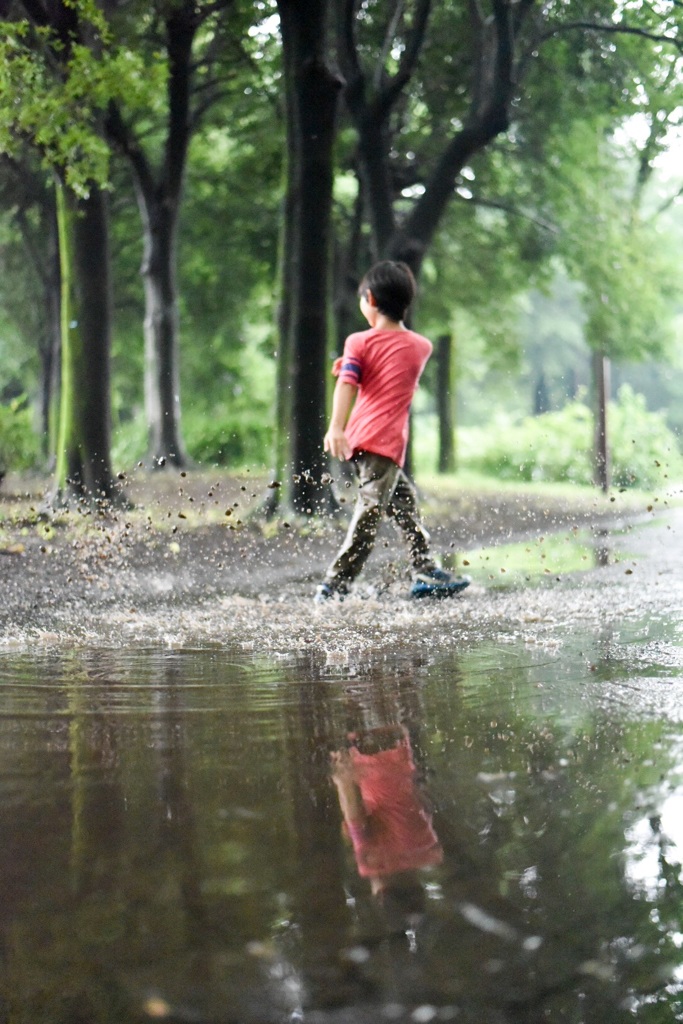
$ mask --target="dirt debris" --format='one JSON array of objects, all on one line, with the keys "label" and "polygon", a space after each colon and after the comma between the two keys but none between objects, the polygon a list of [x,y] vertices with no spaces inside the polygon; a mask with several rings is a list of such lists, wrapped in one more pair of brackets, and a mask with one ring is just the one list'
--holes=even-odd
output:
[{"label": "dirt debris", "polygon": [[[410,636],[410,643],[450,643],[454,636],[481,628],[484,581],[475,580],[464,598],[424,608],[406,600],[408,576],[406,555],[387,524],[354,596],[342,605],[321,613],[310,599],[345,530],[345,518],[299,522],[283,517],[267,521],[258,515],[269,482],[254,475],[236,476],[215,472],[135,474],[123,483],[134,508],[121,510],[79,509],[46,517],[39,512],[45,481],[7,478],[0,496],[0,643],[5,646],[60,642],[71,643],[232,643],[269,651],[322,647],[329,659],[343,659],[366,648],[396,647],[397,637]],[[560,499],[526,494],[463,492],[451,497],[425,490],[423,504],[435,551],[452,560],[460,550],[592,526],[605,529],[642,516],[646,511],[633,504]],[[500,593],[487,599],[490,612],[499,619],[527,620],[526,629],[547,630],[555,619],[548,602],[527,600],[523,609],[505,609],[511,598]]]}]

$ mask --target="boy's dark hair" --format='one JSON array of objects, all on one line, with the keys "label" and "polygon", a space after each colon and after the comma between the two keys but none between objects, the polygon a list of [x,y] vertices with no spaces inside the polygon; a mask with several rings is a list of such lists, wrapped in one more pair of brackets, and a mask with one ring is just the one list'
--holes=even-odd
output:
[{"label": "boy's dark hair", "polygon": [[409,267],[403,262],[384,260],[371,267],[364,276],[359,286],[358,292],[361,296],[371,291],[379,311],[393,321],[400,322],[404,317],[417,292],[415,279]]}]

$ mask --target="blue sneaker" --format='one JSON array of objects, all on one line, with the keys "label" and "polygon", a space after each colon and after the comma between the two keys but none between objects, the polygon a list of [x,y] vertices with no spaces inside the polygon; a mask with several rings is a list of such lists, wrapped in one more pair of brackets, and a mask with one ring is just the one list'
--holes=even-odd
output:
[{"label": "blue sneaker", "polygon": [[343,601],[348,592],[346,586],[342,584],[336,588],[326,582],[324,582],[317,587],[313,600],[315,604],[325,604],[333,600]]},{"label": "blue sneaker", "polygon": [[410,596],[414,598],[430,597],[441,598],[455,595],[467,588],[471,582],[471,578],[467,576],[461,576],[455,577],[443,570],[438,569],[417,573],[410,591]]}]

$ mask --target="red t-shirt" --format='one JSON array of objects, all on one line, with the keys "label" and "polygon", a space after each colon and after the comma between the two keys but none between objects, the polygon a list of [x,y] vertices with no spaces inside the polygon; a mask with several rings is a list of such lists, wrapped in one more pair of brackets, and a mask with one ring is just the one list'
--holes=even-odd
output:
[{"label": "red t-shirt", "polygon": [[438,865],[443,860],[443,852],[431,823],[431,816],[425,807],[415,783],[415,768],[409,741],[407,736],[394,747],[371,754],[363,754],[354,747],[350,748],[350,755],[367,817],[362,826],[347,821],[347,831],[352,841],[358,872],[363,877],[379,877],[395,873]]},{"label": "red t-shirt", "polygon": [[343,355],[338,362],[340,380],[358,386],[358,393],[355,404],[345,429],[346,436],[353,451],[363,450],[386,456],[403,467],[406,454],[410,406],[422,372],[432,350],[432,344],[428,339],[410,330],[382,330],[372,329],[350,335],[346,340]]}]

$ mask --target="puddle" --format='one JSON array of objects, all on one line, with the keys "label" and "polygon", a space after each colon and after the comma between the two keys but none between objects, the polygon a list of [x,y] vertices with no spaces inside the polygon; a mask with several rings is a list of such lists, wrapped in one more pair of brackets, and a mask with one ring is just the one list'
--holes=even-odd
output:
[{"label": "puddle", "polygon": [[0,664],[0,1020],[123,1024],[154,1020],[251,1024],[463,1021],[473,1023],[683,1021],[683,662],[675,635],[642,624],[619,634],[582,630],[555,655],[521,643],[463,643],[458,651],[416,645],[342,664],[316,653],[278,660],[222,647],[4,653]]}]

